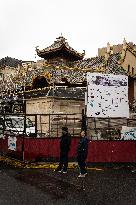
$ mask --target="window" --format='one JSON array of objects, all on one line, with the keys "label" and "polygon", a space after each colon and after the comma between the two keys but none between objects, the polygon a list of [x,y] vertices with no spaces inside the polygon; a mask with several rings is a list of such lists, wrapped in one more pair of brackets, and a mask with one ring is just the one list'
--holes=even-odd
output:
[{"label": "window", "polygon": [[128,74],[130,71],[130,65],[128,65]]},{"label": "window", "polygon": [[34,126],[32,122],[29,118],[26,118],[26,126],[27,128],[32,127]]},{"label": "window", "polygon": [[[22,117],[17,117],[13,118],[9,118],[5,119],[6,123],[7,126],[11,128],[13,127],[16,128],[23,128],[24,126],[24,118]],[[26,118],[26,127],[29,127],[27,128],[32,127],[33,127],[33,125],[32,121],[28,118]]]},{"label": "window", "polygon": [[134,75],[134,68],[132,66],[132,75]]}]

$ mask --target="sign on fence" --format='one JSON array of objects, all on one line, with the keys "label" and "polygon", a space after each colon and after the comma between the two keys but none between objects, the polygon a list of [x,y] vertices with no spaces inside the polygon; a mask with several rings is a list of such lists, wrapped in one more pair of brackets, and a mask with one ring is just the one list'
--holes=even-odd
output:
[{"label": "sign on fence", "polygon": [[104,74],[98,73],[87,73],[87,83],[88,87],[87,96],[87,116],[90,117],[105,117],[103,118],[110,117],[129,117],[128,93],[128,77],[123,75]]},{"label": "sign on fence", "polygon": [[17,138],[16,137],[8,136],[8,149],[11,150],[16,151],[16,144]]},{"label": "sign on fence", "polygon": [[132,127],[122,126],[121,135],[121,140],[136,140],[136,127]]}]

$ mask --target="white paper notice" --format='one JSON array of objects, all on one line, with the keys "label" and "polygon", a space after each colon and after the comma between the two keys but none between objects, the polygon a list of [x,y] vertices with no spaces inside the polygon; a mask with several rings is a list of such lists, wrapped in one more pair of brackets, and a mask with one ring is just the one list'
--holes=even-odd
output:
[{"label": "white paper notice", "polygon": [[16,151],[16,143],[17,139],[18,138],[14,137],[9,136],[8,139],[8,149],[11,150]]},{"label": "white paper notice", "polygon": [[90,117],[125,117],[129,118],[129,114],[128,93],[128,77],[123,75],[104,74],[98,73],[87,73],[88,96],[87,109],[87,116]]}]

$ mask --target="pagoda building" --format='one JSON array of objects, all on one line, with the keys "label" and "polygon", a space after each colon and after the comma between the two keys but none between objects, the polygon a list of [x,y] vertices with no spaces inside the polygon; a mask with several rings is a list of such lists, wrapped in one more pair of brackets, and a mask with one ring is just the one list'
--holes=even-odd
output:
[{"label": "pagoda building", "polygon": [[[83,53],[79,53],[71,47],[63,36],[61,36],[56,39],[52,45],[48,47],[41,50],[36,46],[36,52],[38,56],[42,58],[38,63],[33,62],[33,67],[32,65],[30,69],[28,64],[20,66],[15,75],[11,79],[7,81],[7,86],[11,92],[11,87],[15,88],[15,95],[17,95],[19,100],[25,99],[26,105],[26,114],[48,114],[61,113],[65,114],[82,113],[82,109],[85,109],[85,95],[87,83],[86,80],[86,72],[94,72],[112,74],[120,74],[129,76],[129,102],[132,102],[133,98],[136,98],[136,79],[135,81],[136,73],[135,67],[136,63],[136,55],[135,48],[131,48],[125,41],[120,52],[113,52],[112,48],[108,43],[105,53],[97,56],[89,58],[85,58],[85,50]],[[46,133],[46,127],[44,124],[44,128]],[[81,119],[81,116],[78,116],[78,119]],[[80,129],[80,126],[76,128]],[[0,82],[3,83],[2,80]]]},{"label": "pagoda building", "polygon": [[39,51],[38,46],[36,49],[37,55],[42,58],[44,58],[47,62],[51,64],[56,62],[57,63],[59,62],[65,64],[65,65],[69,65],[70,62],[78,61],[83,59],[85,54],[85,50],[83,53],[80,53],[75,50],[71,47],[69,45],[65,38],[62,36],[61,36],[57,38],[56,39],[52,45],[44,49],[40,50]]},{"label": "pagoda building", "polygon": [[[135,69],[136,62],[135,51],[136,49],[131,47],[124,41],[121,49],[117,52],[113,52],[112,48],[108,42],[105,52],[100,55],[100,52],[98,52],[98,56],[89,58],[85,58],[85,50],[82,54],[72,48],[64,37],[60,36],[55,40],[53,44],[44,49],[40,49],[36,46],[36,52],[38,56],[42,58],[42,59],[33,64],[31,68],[28,67],[24,68],[23,65],[16,73],[12,78],[12,82],[8,81],[8,88],[11,88],[11,83],[17,90],[17,92],[20,97],[23,96],[25,90],[25,98],[29,100],[36,99],[39,101],[40,97],[53,97],[69,99],[84,100],[84,96],[87,84],[86,79],[86,72],[93,72],[115,74],[129,75],[129,101],[132,102],[133,98],[136,98],[136,94],[135,77],[136,76]],[[128,70],[126,69],[128,65]]]}]

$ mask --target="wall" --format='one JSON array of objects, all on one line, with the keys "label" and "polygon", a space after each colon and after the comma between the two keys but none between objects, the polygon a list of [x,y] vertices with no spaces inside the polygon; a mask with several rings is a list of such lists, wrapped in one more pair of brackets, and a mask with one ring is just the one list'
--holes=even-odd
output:
[{"label": "wall", "polygon": [[134,79],[130,77],[128,79],[128,97],[129,103],[132,103],[134,99],[134,90],[136,87],[134,87],[134,83],[135,85],[134,80]]},{"label": "wall", "polygon": [[136,78],[134,81],[134,97],[136,100]]},{"label": "wall", "polygon": [[26,109],[26,113],[29,114],[42,114],[61,113],[68,114],[77,113],[81,113],[83,108],[84,108],[84,100],[83,100],[65,99],[61,98],[45,97],[41,97],[43,98],[33,99],[28,99],[26,103],[27,104]]},{"label": "wall", "polygon": [[[53,103],[52,98],[50,98],[44,97],[46,98],[31,99],[27,100],[26,103],[26,114],[50,114],[52,113],[52,109]],[[38,115],[37,118],[37,131],[41,133],[46,133],[48,137],[49,131],[49,116],[47,115],[40,117],[40,115]],[[35,122],[35,118],[34,116],[32,117],[33,116],[29,117],[33,122]]]},{"label": "wall", "polygon": [[[133,75],[136,75],[136,58],[131,52],[127,50],[126,53],[126,55],[124,61],[121,65],[128,73],[128,65],[130,65],[130,70],[129,74],[132,75],[132,68],[134,68],[134,72]],[[129,78],[130,82],[129,83],[129,88],[128,92],[129,102],[133,102],[132,101],[134,97],[136,100],[136,78],[135,80],[131,78]]]},{"label": "wall", "polygon": [[52,98],[48,98],[46,97],[44,98],[36,98],[30,99],[26,101],[26,113],[29,114],[47,114],[51,113],[52,109]]},{"label": "wall", "polygon": [[[61,129],[66,123],[68,127],[70,132],[74,133],[74,135],[79,135],[79,133],[81,129],[81,117],[82,109],[84,109],[84,100],[62,99],[64,98],[43,97],[45,98],[31,99],[27,100],[26,105],[26,113],[28,114],[45,114],[41,116],[39,115],[38,116],[37,122],[38,126],[38,132],[41,133],[46,133],[42,135],[46,137],[50,135],[53,137],[60,135]],[[34,117],[30,117],[32,121],[34,121]],[[76,115],[70,115],[68,114],[73,114],[76,113]],[[46,114],[55,114],[53,115],[48,115]],[[49,121],[50,119],[50,123],[49,125]],[[60,114],[65,114],[63,115]]]},{"label": "wall", "polygon": [[[113,53],[117,53],[122,51],[123,45],[121,44],[116,45],[110,46],[110,50],[114,51],[113,52]],[[107,47],[102,47],[104,48],[98,48],[98,56],[105,56],[105,55],[107,51]]]},{"label": "wall", "polygon": [[[111,46],[110,47],[113,52],[114,53],[118,53],[122,52],[123,46],[123,44],[120,44]],[[104,48],[98,48],[98,56],[104,56],[107,51],[107,47],[102,47]],[[135,47],[132,42],[130,42],[127,44],[135,49]]]},{"label": "wall", "polygon": [[132,66],[134,69],[134,74],[136,74],[136,58],[131,52],[127,50],[126,53],[126,55],[124,61],[121,65],[127,72],[128,70],[128,65],[130,65],[130,72],[132,75]]}]

